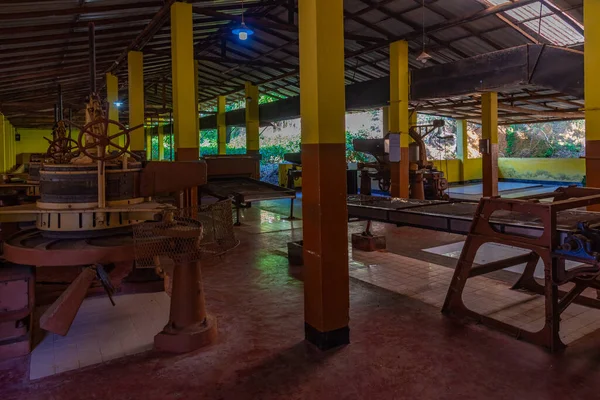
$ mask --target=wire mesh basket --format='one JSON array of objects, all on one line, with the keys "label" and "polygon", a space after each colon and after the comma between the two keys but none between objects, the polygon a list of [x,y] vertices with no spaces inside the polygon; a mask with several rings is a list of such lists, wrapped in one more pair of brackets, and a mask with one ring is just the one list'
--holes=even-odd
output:
[{"label": "wire mesh basket", "polygon": [[160,221],[150,221],[135,225],[133,231],[136,265],[139,268],[160,267],[166,264],[175,264],[205,260],[221,255],[235,247],[238,243],[234,235],[231,199],[212,204],[182,209],[173,208],[162,211]]}]

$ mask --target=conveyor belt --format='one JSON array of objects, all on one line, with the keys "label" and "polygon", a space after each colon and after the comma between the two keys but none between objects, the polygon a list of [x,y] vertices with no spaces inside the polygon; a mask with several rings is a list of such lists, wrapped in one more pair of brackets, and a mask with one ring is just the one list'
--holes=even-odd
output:
[{"label": "conveyor belt", "polygon": [[233,178],[228,178],[210,179],[208,183],[201,187],[201,192],[206,193],[218,198],[224,198],[236,197],[234,200],[246,203],[263,200],[284,199],[292,199],[296,197],[296,191],[250,178],[238,177]]},{"label": "conveyor belt", "polygon": [[287,199],[291,199],[289,220],[296,219],[293,215],[293,204],[297,193],[293,190],[246,177],[232,177],[230,178],[217,178],[209,179],[209,183],[200,187],[200,192],[222,199],[231,198],[236,210],[236,226],[240,226],[240,208],[248,208],[251,202],[264,200]]},{"label": "conveyor belt", "polygon": [[[384,222],[461,234],[467,234],[477,208],[478,202],[460,201],[437,201],[401,199],[367,196],[348,196],[348,217]],[[506,211],[497,211],[492,216],[491,221],[496,229],[501,232],[521,233],[531,235],[533,231],[543,231],[542,223],[536,216]],[[561,233],[575,231],[578,222],[587,222],[591,224],[600,224],[600,213],[577,210],[569,210],[558,213],[557,227]]]}]

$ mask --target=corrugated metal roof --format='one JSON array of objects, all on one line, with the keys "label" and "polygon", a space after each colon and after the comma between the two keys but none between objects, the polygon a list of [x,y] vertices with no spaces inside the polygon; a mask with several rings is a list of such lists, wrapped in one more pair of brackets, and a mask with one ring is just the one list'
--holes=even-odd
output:
[{"label": "corrugated metal roof", "polygon": [[[47,124],[52,114],[41,110],[51,110],[55,100],[57,82],[62,84],[66,103],[81,107],[88,90],[87,56],[88,52],[87,30],[89,21],[96,24],[98,82],[103,82],[105,72],[151,21],[164,4],[164,0],[38,0],[34,1],[0,1],[0,108],[8,115],[26,115],[14,119],[16,126]],[[539,19],[539,2],[515,8],[499,15],[512,21],[514,26],[495,15],[455,22],[504,0],[462,0],[426,1],[424,11],[417,0],[345,0],[346,64],[346,82],[350,84],[386,76],[389,70],[388,42],[405,38],[409,41],[411,68],[420,68],[531,42],[530,37],[537,32],[536,23]],[[238,23],[234,18],[241,14],[241,0],[225,0],[203,1],[194,1],[194,37],[199,68],[200,100],[213,105],[216,95],[230,95],[232,99],[244,97],[239,91],[246,79],[262,85],[260,89],[283,97],[297,95],[299,91],[297,77],[299,57],[298,34],[288,20],[287,0],[244,0],[245,14],[256,33],[246,43],[239,42],[230,32]],[[148,104],[161,106],[165,92],[167,109],[171,102],[170,28],[167,18],[144,47],[145,75]],[[556,44],[575,45],[582,35],[552,11],[544,8],[540,34],[553,38]],[[582,0],[550,0],[567,16],[581,24]],[[424,20],[426,37],[424,46],[433,59],[426,64],[415,61],[422,48],[422,25]],[[126,98],[127,69],[119,68],[116,75],[123,86],[121,97]],[[574,103],[539,103],[541,107],[569,109]],[[225,58],[222,53],[221,44],[224,39],[226,43]],[[39,103],[39,110],[31,109],[32,102]]]},{"label": "corrugated metal roof", "polygon": [[[561,46],[569,46],[578,44],[584,41],[583,35],[577,31],[562,19],[555,15],[553,11],[541,2],[538,1],[531,4],[525,5],[506,12],[506,14],[518,22],[522,24],[534,32],[537,32],[552,43]],[[489,3],[495,5],[506,3],[506,0],[485,0]]]}]

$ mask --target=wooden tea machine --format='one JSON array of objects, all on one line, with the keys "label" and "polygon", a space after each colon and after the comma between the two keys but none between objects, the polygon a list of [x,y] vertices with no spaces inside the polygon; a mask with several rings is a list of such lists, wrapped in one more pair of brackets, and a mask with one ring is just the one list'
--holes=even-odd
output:
[{"label": "wooden tea machine", "polygon": [[[16,232],[3,240],[0,273],[0,359],[25,354],[31,351],[36,277],[47,275],[49,271],[67,271],[75,278],[40,318],[39,324],[42,329],[65,336],[79,308],[91,287],[102,287],[110,297],[118,291],[122,281],[140,268],[135,265],[136,249],[132,228],[146,221],[174,220],[167,232],[178,236],[178,220],[171,217],[178,209],[171,205],[160,204],[152,200],[154,195],[188,192],[207,182],[205,162],[144,162],[129,149],[131,137],[142,125],[128,128],[119,122],[107,118],[107,110],[96,91],[94,52],[94,26],[90,23],[91,65],[91,89],[85,111],[85,124],[81,126],[69,121],[60,121],[59,126],[70,125],[79,129],[77,140],[58,134],[50,145],[48,158],[39,166],[40,198],[36,203],[0,208],[1,230]],[[161,350],[180,352],[192,350],[214,338],[216,333],[214,321],[206,316],[202,291],[197,290],[201,282],[197,262],[190,260],[173,266],[169,273],[175,275],[172,296],[171,319],[157,339]],[[196,223],[192,239],[186,242],[188,247],[198,245],[202,232],[202,223]],[[177,315],[194,303],[196,312],[181,318]]]}]

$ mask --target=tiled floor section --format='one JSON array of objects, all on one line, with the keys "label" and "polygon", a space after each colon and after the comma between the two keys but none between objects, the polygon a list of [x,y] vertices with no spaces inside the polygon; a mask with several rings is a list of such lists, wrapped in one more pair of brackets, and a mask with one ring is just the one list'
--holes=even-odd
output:
[{"label": "tiled floor section", "polygon": [[[597,367],[600,335],[593,334],[569,347],[561,356],[555,356],[538,347],[514,339],[490,329],[444,317],[429,302],[440,303],[439,287],[447,284],[452,269],[413,263],[412,271],[396,270],[396,264],[408,265],[409,261],[379,253],[380,259],[368,261],[355,252],[352,273],[377,276],[385,271],[427,299],[419,300],[352,279],[350,283],[350,315],[351,345],[323,353],[304,343],[302,268],[289,267],[283,250],[287,242],[301,239],[302,229],[279,230],[288,222],[279,220],[275,227],[262,219],[259,207],[244,210],[246,225],[237,229],[241,244],[215,265],[203,266],[203,277],[208,311],[218,319],[218,340],[212,346],[184,355],[168,355],[152,351],[83,369],[70,371],[29,382],[28,356],[0,363],[0,400],[138,399],[278,399],[547,399],[595,399],[600,389],[600,373]],[[431,246],[454,242],[456,238],[440,240],[437,232],[424,232],[420,235],[409,229],[390,227],[389,247],[415,242],[407,256],[423,247],[418,243],[427,243]],[[289,203],[283,202],[277,214],[286,216]],[[361,232],[362,224],[350,224],[350,232]],[[253,233],[259,220],[262,234]],[[424,253],[439,259],[447,257]],[[361,264],[381,266],[368,268]]]},{"label": "tiled floor section", "polygon": [[[354,250],[351,257],[350,275],[355,278],[424,302],[441,309],[453,274],[453,269],[387,252],[378,252],[370,253]],[[481,276],[468,279],[463,298],[466,306],[475,311],[532,332],[540,330],[544,322],[544,300],[542,296],[511,290],[507,284]],[[573,304],[562,314],[560,334],[563,341],[568,344],[600,328],[600,310]],[[596,292],[589,290],[583,293],[594,298]]]},{"label": "tiled floor section", "polygon": [[170,299],[165,292],[157,293],[124,295],[115,297],[116,307],[112,306],[108,298],[104,297],[89,298],[84,301],[66,337],[48,333],[34,349],[31,356],[29,376],[31,380],[71,370],[146,351],[152,348],[154,335],[163,329],[168,320]]},{"label": "tiled floor section", "polygon": [[[519,255],[530,253],[529,250],[501,244],[497,243],[485,243],[477,252],[474,262],[479,265],[510,258]],[[455,243],[424,249],[423,251],[441,255],[455,259],[459,258],[465,242],[461,241]],[[537,278],[543,279],[544,275],[544,268],[543,261],[539,260],[534,275]],[[525,262],[505,269],[507,271],[518,273],[522,273],[526,265]],[[581,263],[566,260],[566,268],[569,269],[581,265]]]}]

